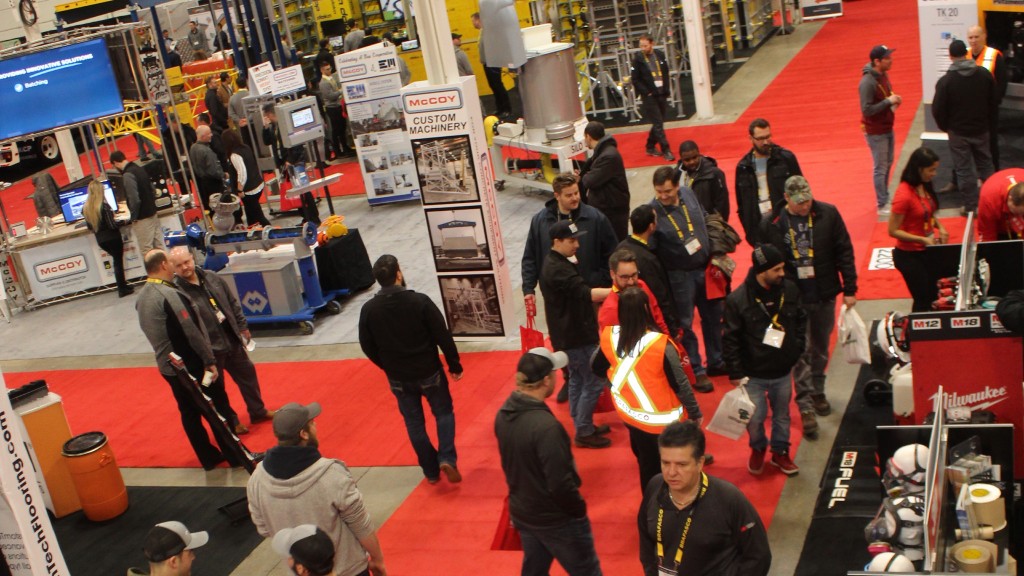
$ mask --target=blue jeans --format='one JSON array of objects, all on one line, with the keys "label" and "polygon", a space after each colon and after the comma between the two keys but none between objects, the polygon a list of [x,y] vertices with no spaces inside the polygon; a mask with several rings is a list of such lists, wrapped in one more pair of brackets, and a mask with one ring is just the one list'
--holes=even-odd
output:
[{"label": "blue jeans", "polygon": [[876,197],[876,207],[883,208],[888,202],[888,189],[894,153],[894,133],[891,131],[884,134],[865,134],[866,140],[870,150],[873,162],[873,181]]},{"label": "blue jeans", "polygon": [[[440,477],[440,463],[448,463],[454,466],[457,460],[455,445],[455,419],[452,400],[446,376],[442,370],[422,380],[399,381],[388,378],[391,390],[398,402],[399,409],[405,421],[408,435],[425,476],[431,480]],[[436,421],[438,441],[438,449],[434,447],[426,431],[422,400],[425,396]]]},{"label": "blue jeans", "polygon": [[599,560],[596,553],[593,535],[588,517],[571,520],[562,526],[540,528],[526,527],[514,522],[520,533],[524,553],[521,576],[548,576],[553,560],[557,559],[569,576],[602,576]]},{"label": "blue jeans", "polygon": [[[706,296],[704,269],[689,271],[667,271],[680,324],[683,330],[682,343],[689,357],[695,375],[706,374],[706,366],[718,366],[723,364],[722,341],[723,323],[723,299],[708,300]],[[697,337],[692,328],[695,306],[700,314],[702,332],[707,360],[707,364],[703,362]]]},{"label": "blue jeans", "polygon": [[573,420],[576,438],[592,435],[594,433],[593,414],[596,404],[605,385],[605,379],[594,374],[590,367],[591,356],[597,351],[597,344],[565,350],[568,357],[569,382],[568,380],[570,415]]},{"label": "blue jeans", "polygon": [[770,448],[776,453],[787,453],[789,448],[790,420],[789,406],[792,395],[792,383],[790,373],[782,377],[773,379],[767,379],[751,377],[746,385],[748,394],[755,407],[755,411],[748,425],[749,444],[752,449],[762,451],[768,447],[769,442],[765,435],[764,425],[770,403],[772,415]]}]

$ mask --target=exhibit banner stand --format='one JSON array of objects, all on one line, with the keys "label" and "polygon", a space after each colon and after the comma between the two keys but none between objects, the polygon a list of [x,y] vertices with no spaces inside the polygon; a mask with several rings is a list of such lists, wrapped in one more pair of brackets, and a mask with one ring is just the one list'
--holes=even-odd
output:
[{"label": "exhibit banner stand", "polygon": [[39,481],[28,450],[19,416],[12,407],[1,372],[0,375],[0,431],[2,446],[0,461],[0,487],[3,496],[0,500],[0,543],[8,566],[13,576],[50,575],[65,575],[69,574],[39,488]]},{"label": "exhibit banner stand", "polygon": [[806,3],[801,5],[801,13],[803,20],[812,20],[837,17],[843,15],[842,0],[816,0],[813,2]]},{"label": "exhibit banner stand", "polygon": [[[921,58],[922,100],[924,104],[925,133],[921,137],[930,140],[945,140],[945,134],[939,131],[932,114],[931,107],[937,81],[945,74],[951,63],[948,52],[949,44],[954,40],[959,39],[966,42],[968,28],[978,24],[978,8],[976,0],[918,0],[920,50]],[[889,46],[898,50],[899,46]]]},{"label": "exhibit banner stand", "polygon": [[419,199],[420,185],[416,175],[414,159],[401,98],[401,84],[397,54],[393,45],[381,43],[335,56],[335,65],[341,80],[349,127],[352,133],[369,205],[373,205]]},{"label": "exhibit banner stand", "polygon": [[446,317],[451,332],[456,340],[505,339],[515,328],[507,258],[503,244],[494,184],[495,180],[483,126],[478,94],[474,77],[468,76],[446,84],[414,83],[402,89],[402,104],[412,144],[415,171],[417,175]]}]

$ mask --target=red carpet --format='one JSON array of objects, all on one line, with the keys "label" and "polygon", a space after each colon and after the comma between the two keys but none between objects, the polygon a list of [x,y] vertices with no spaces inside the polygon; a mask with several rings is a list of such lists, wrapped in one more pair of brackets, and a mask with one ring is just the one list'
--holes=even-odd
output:
[{"label": "red carpet", "polygon": [[[0,193],[0,198],[7,213],[8,219],[11,223],[25,222],[28,229],[34,226],[37,216],[31,195],[34,190],[30,177],[26,177]],[[340,181],[330,186],[332,197],[365,194],[365,188],[361,173],[354,159],[347,159],[343,163],[332,165],[325,170],[326,174],[343,173]],[[139,156],[134,137],[126,136],[115,141],[116,148],[122,150],[128,158],[133,160]],[[47,169],[60,187],[69,183],[68,174],[61,163]],[[109,166],[108,154],[105,146],[100,146],[100,152],[105,166]],[[83,171],[87,173],[90,169],[85,154],[81,154],[80,159]],[[262,198],[263,203],[267,201],[266,192]],[[285,184],[283,189],[287,190],[289,185]],[[312,177],[319,177],[319,171]],[[199,200],[196,196],[195,201],[198,205]],[[317,193],[322,196],[322,190]]]},{"label": "red carpet", "polygon": [[[869,270],[873,251],[880,248],[891,248],[895,246],[895,240],[888,235],[888,221],[882,221],[877,223],[871,234],[869,245],[863,257],[858,259],[858,298],[865,299],[890,299],[911,298],[910,294],[900,273],[893,266],[881,269]],[[950,243],[957,244],[962,242],[966,220],[958,217],[941,219],[944,226],[950,234]]]}]

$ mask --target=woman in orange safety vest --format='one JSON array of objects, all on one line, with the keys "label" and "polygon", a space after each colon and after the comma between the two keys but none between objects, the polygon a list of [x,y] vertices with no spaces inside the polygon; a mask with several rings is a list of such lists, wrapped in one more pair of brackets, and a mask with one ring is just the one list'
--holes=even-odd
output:
[{"label": "woman in orange safety vest", "polygon": [[652,316],[647,295],[639,287],[630,287],[621,293],[618,308],[619,325],[606,327],[601,334],[601,349],[610,366],[607,371],[615,408],[629,431],[631,448],[638,461],[642,490],[651,478],[660,473],[660,458],[657,439],[662,429],[672,422],[682,420],[684,407],[687,417],[701,424],[702,415],[690,382],[681,367],[680,352],[675,343],[666,335],[658,331]]}]

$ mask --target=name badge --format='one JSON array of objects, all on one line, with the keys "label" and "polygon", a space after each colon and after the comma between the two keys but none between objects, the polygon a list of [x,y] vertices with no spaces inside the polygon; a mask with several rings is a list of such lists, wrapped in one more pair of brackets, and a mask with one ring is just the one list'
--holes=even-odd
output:
[{"label": "name badge", "polygon": [[663,86],[663,81],[661,80],[654,80],[654,85],[659,88]]},{"label": "name badge", "polygon": [[701,248],[701,244],[698,238],[695,236],[685,243],[685,247],[689,255],[693,255],[697,253]]},{"label": "name badge", "polygon": [[678,576],[678,571],[659,565],[658,570],[658,576]]},{"label": "name badge", "polygon": [[781,348],[783,344],[785,333],[781,330],[776,329],[775,327],[770,325],[767,329],[763,340],[763,344],[776,348]]},{"label": "name badge", "polygon": [[811,279],[815,278],[814,267],[809,265],[805,266],[798,266],[797,271],[798,278],[802,280]]},{"label": "name badge", "polygon": [[218,322],[218,323],[222,323],[226,321],[226,317],[222,311],[218,310],[217,310],[216,314],[216,318]]},{"label": "name badge", "polygon": [[771,212],[772,208],[771,199],[765,200],[759,202],[758,206],[760,211],[762,215],[766,215]]}]

